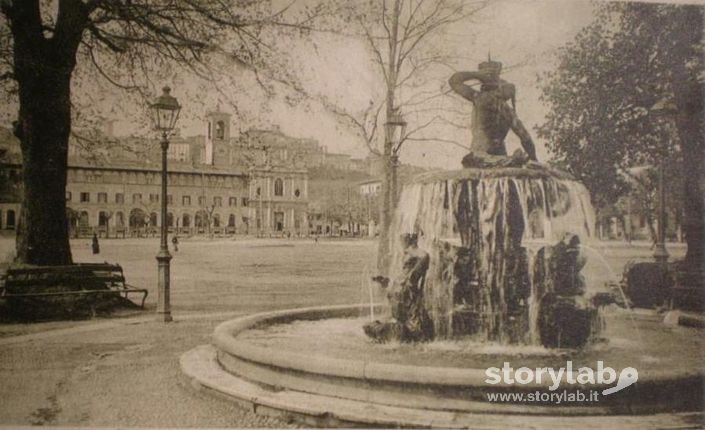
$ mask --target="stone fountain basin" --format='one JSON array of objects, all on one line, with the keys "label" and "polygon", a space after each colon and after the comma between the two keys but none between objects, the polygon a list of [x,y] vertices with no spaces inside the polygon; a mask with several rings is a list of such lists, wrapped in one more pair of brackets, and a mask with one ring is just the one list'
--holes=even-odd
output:
[{"label": "stone fountain basin", "polygon": [[[474,343],[470,340],[438,341],[425,344],[375,344],[363,337],[361,325],[370,318],[360,315],[368,310],[369,306],[337,306],[289,310],[257,314],[225,322],[215,328],[214,339],[220,365],[228,372],[272,389],[289,390],[385,405],[409,407],[420,409],[466,412],[569,415],[649,414],[679,411],[701,411],[705,376],[701,370],[704,344],[703,332],[694,328],[664,326],[656,316],[637,316],[633,322],[621,311],[607,315],[607,344],[597,344],[583,351],[547,350],[537,347],[503,346]],[[550,381],[520,385],[492,385],[485,382],[487,367],[501,367],[506,360],[515,368],[525,366],[533,369],[546,366],[565,367],[566,360],[573,360],[574,370],[583,365],[595,369],[597,359],[619,371],[624,367],[635,367],[639,372],[639,382],[611,396],[600,396],[598,402],[562,403],[488,402],[487,393],[516,393],[549,392]],[[557,391],[598,390],[613,386],[569,384],[565,380]],[[634,326],[640,330],[641,342]]]}]

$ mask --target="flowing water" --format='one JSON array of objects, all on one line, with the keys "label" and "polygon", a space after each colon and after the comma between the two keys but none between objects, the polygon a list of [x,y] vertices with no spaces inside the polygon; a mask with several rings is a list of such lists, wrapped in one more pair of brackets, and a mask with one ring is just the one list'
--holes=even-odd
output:
[{"label": "flowing water", "polygon": [[430,175],[404,187],[394,217],[390,236],[392,255],[389,274],[400,274],[403,256],[400,236],[406,233],[417,233],[419,247],[430,254],[431,261],[424,287],[426,306],[433,320],[436,337],[447,338],[457,334],[466,334],[453,318],[463,308],[472,320],[474,334],[484,339],[511,344],[537,342],[538,299],[547,291],[535,279],[535,258],[541,247],[558,242],[568,233],[587,239],[593,235],[594,214],[588,193],[584,186],[576,181],[545,171],[528,171],[524,169],[492,169],[491,173],[476,168]]},{"label": "flowing water", "polygon": [[618,281],[619,279],[600,251],[588,245],[581,244],[581,248],[590,251],[592,255],[596,256],[608,271],[614,281],[614,285],[618,288],[623,302],[627,309],[632,326],[636,333],[639,340],[639,344],[643,345],[644,343],[641,332],[636,322],[633,310],[629,304],[629,301],[622,287]]}]

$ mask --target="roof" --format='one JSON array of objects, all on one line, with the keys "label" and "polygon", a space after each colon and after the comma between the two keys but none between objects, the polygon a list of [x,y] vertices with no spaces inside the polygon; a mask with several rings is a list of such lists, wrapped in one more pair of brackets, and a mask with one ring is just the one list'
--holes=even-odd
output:
[{"label": "roof", "polygon": [[[101,164],[82,161],[74,162],[70,161],[68,167],[76,169],[109,170],[161,172],[161,165],[154,163],[143,163],[123,161],[113,162],[109,164]],[[240,169],[224,168],[207,165],[199,165],[195,166],[184,163],[172,162],[167,165],[168,172],[173,173],[183,173],[202,174],[232,176],[247,176],[246,172]]]}]

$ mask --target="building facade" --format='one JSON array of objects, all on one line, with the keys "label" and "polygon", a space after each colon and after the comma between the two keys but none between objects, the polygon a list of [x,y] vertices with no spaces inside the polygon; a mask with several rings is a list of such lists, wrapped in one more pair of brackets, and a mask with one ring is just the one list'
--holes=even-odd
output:
[{"label": "building facade", "polygon": [[248,217],[254,221],[258,234],[275,234],[303,236],[309,234],[308,215],[308,182],[306,169],[291,170],[280,167],[266,166],[250,169],[250,176],[249,199],[251,203]]},{"label": "building facade", "polygon": [[[169,231],[181,234],[267,234],[307,235],[308,178],[306,169],[289,157],[273,157],[265,141],[261,146],[243,145],[241,140],[230,137],[230,115],[215,111],[207,113],[206,135],[189,138],[173,137],[168,153],[168,169],[167,224]],[[150,142],[128,137],[122,144],[112,137],[105,137],[112,143],[103,158],[87,157],[76,147],[70,151],[66,189],[67,213],[73,235],[82,235],[96,233],[102,236],[118,237],[156,235],[161,227],[161,174],[157,146]],[[10,193],[12,187],[21,188],[21,160],[18,140],[4,129],[0,143],[0,178],[4,187],[0,195],[0,229],[12,230],[16,228],[19,218],[21,192]],[[125,150],[127,146],[150,148],[146,151]]]},{"label": "building facade", "polygon": [[[76,233],[96,232],[101,235],[134,236],[145,234],[155,234],[161,225],[160,206],[161,172],[157,169],[140,166],[120,165],[103,166],[85,165],[70,165],[68,172],[66,196],[71,225]],[[242,172],[212,169],[204,166],[198,168],[186,169],[177,167],[168,171],[167,225],[171,231],[183,234],[214,233],[227,233],[232,234],[249,232],[249,219],[248,176]]]}]

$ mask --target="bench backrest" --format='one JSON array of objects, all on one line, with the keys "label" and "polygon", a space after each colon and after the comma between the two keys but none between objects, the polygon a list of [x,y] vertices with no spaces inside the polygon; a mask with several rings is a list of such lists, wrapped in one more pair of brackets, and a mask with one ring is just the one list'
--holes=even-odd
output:
[{"label": "bench backrest", "polygon": [[12,293],[30,292],[28,290],[57,286],[70,287],[78,289],[107,289],[113,287],[124,287],[125,281],[122,267],[114,264],[100,263],[84,263],[75,265],[57,266],[40,266],[8,269],[5,278],[5,288],[7,292]]}]

